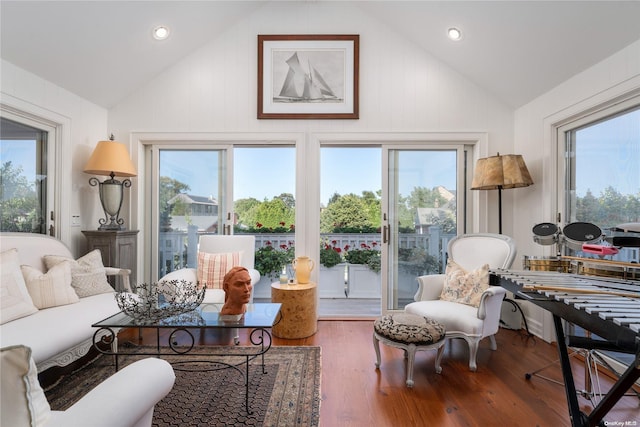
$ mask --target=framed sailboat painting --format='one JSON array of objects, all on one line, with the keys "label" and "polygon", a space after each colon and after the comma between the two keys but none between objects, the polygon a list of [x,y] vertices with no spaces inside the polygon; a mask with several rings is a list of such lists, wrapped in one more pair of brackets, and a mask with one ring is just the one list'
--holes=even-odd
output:
[{"label": "framed sailboat painting", "polygon": [[258,119],[358,119],[359,75],[359,35],[258,35]]}]

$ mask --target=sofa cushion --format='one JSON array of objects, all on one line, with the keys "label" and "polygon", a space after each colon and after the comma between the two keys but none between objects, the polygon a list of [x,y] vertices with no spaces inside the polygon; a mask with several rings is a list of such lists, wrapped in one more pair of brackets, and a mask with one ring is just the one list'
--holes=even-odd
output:
[{"label": "sofa cushion", "polygon": [[22,273],[25,279],[27,288],[35,306],[40,309],[79,302],[79,298],[71,285],[72,279],[71,270],[71,266],[69,262],[63,262],[54,266],[45,274],[41,273],[38,269],[25,265],[21,266]]},{"label": "sofa cushion", "polygon": [[106,272],[102,260],[100,249],[95,249],[77,260],[67,257],[55,255],[47,255],[43,258],[48,269],[64,261],[68,261],[71,263],[72,285],[77,295],[81,298],[103,293],[112,293],[113,289],[107,281]]},{"label": "sofa cushion", "polygon": [[[30,347],[32,351],[32,356],[38,366],[43,362],[57,357],[62,354],[66,354],[65,360],[59,364],[64,365],[73,361],[66,352],[86,341],[90,342],[97,329],[91,326],[93,324],[120,311],[115,300],[115,292],[81,298],[77,303],[40,310],[33,314],[2,325],[2,332],[0,336],[0,346],[5,347],[11,345],[23,344]],[[28,335],[24,331],[29,331]]]},{"label": "sofa cushion", "polygon": [[32,357],[30,348],[22,345],[1,348],[0,362],[2,375],[1,396],[1,406],[0,425],[5,426],[41,426],[49,419],[51,412],[49,404],[38,380],[36,367]]},{"label": "sofa cushion", "polygon": [[232,267],[241,265],[241,260],[242,252],[224,253],[214,253],[198,252],[197,278],[200,286],[204,286],[209,289],[222,289],[223,280],[225,275]]},{"label": "sofa cushion", "polygon": [[443,289],[440,297],[442,300],[470,305],[474,307],[479,307],[482,293],[489,287],[489,265],[486,264],[475,270],[468,272],[452,260],[448,259],[447,264]]},{"label": "sofa cushion", "polygon": [[18,253],[17,249],[14,248],[0,253],[0,324],[2,324],[34,313],[38,311],[29,294],[20,267]]}]

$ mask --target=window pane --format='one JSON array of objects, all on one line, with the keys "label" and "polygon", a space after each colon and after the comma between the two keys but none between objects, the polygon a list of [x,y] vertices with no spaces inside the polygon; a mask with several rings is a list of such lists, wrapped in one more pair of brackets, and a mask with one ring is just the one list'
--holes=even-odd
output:
[{"label": "window pane", "polygon": [[47,181],[46,158],[46,148],[47,132],[9,120],[1,117],[0,128],[0,174],[1,182],[0,189],[2,193],[0,199],[0,231],[26,232],[46,234],[46,193]]},{"label": "window pane", "polygon": [[381,281],[381,165],[382,151],[380,147],[322,147],[321,152],[321,164],[320,263],[319,280],[320,312],[322,316],[339,315],[380,315]]},{"label": "window pane", "polygon": [[[568,137],[571,162],[569,181],[572,190],[569,197],[569,217],[571,221],[586,222],[601,228],[603,239],[613,234],[612,229],[621,224],[640,221],[640,107],[635,109],[618,114],[569,132]],[[638,261],[638,249],[633,250],[623,250],[619,256],[619,260]]]},{"label": "window pane", "polygon": [[390,192],[391,248],[390,271],[393,275],[388,309],[403,309],[406,304],[412,302],[417,289],[416,276],[441,273],[445,271],[447,243],[457,234],[457,190],[457,154],[456,150],[400,150],[392,152],[392,163]]},{"label": "window pane", "polygon": [[204,233],[217,234],[221,228],[221,220],[219,216],[221,199],[220,174],[220,152],[216,150],[176,150],[164,149],[159,151],[159,239],[160,257],[158,265],[159,278],[171,271],[185,267],[196,268],[197,246],[199,235]]},{"label": "window pane", "polygon": [[255,268],[261,273],[261,280],[254,288],[254,301],[261,298],[271,299],[271,283],[277,280],[284,270],[288,277],[293,277],[290,265],[295,253],[295,180],[296,176],[294,147],[234,147],[233,189],[234,199],[234,234],[254,234],[256,238]]}]

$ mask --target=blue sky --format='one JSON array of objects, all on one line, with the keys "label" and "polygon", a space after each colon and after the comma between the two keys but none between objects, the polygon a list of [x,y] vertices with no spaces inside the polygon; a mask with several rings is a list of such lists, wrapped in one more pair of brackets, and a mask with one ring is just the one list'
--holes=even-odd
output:
[{"label": "blue sky", "polygon": [[[295,153],[293,148],[236,148],[234,152],[234,200],[252,197],[259,200],[270,199],[284,192],[295,194]],[[381,150],[377,148],[324,148],[321,153],[321,202],[326,205],[329,198],[336,192],[340,194],[354,193],[359,195],[364,191],[377,191],[381,189]],[[456,155],[452,152],[419,153],[408,152],[400,154],[400,162],[403,173],[400,178],[401,194],[408,196],[415,186],[426,186],[430,188],[437,185],[443,185],[450,189],[455,189],[455,171],[452,167]],[[172,152],[161,156],[161,168],[162,174],[168,173],[174,178],[189,184],[191,194],[218,197],[216,167],[218,160],[216,152],[203,151],[198,153]]]},{"label": "blue sky", "polygon": [[[620,192],[636,194],[640,188],[640,109],[629,114],[578,131],[578,159],[577,180],[580,184],[576,194],[583,196],[589,188],[596,197],[609,185],[617,187]],[[234,173],[234,199],[253,197],[259,200],[270,199],[284,192],[295,193],[295,153],[293,148],[247,148],[234,148],[235,166]],[[321,202],[326,204],[329,197],[335,192],[342,194],[381,190],[381,150],[377,148],[345,148],[329,147],[321,150]],[[175,151],[166,156],[161,156],[161,172],[189,185],[191,194],[218,197],[217,152],[204,150],[193,153]],[[405,196],[411,193],[414,186],[432,187],[442,185],[449,189],[455,189],[455,171],[452,167],[451,153],[431,153],[403,152],[400,157],[400,164],[403,172],[400,177],[400,193]],[[10,161],[24,165],[24,171],[29,180],[35,180],[35,146],[21,141],[0,141],[0,162]],[[612,151],[608,142],[615,140],[620,144]]]}]

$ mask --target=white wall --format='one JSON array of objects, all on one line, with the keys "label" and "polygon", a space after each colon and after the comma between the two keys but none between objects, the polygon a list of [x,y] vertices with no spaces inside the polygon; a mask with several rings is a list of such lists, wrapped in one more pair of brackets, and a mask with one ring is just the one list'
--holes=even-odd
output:
[{"label": "white wall", "polygon": [[[519,109],[515,113],[515,151],[523,155],[534,180],[535,185],[523,189],[509,190],[515,196],[511,211],[505,215],[514,219],[513,235],[518,243],[518,257],[513,267],[521,267],[522,255],[537,256],[550,256],[554,246],[540,246],[533,242],[531,229],[534,225],[544,222],[556,223],[556,214],[559,210],[557,189],[562,183],[557,178],[557,143],[554,137],[555,126],[623,95],[640,89],[640,41],[637,41],[607,59],[584,71]],[[532,329],[539,328],[545,339],[550,339],[551,328],[549,316],[542,316],[538,310],[532,310]],[[563,218],[563,225],[567,225]]]},{"label": "white wall", "polygon": [[[104,216],[100,205],[97,187],[91,187],[88,183],[89,175],[84,174],[82,170],[97,142],[107,137],[107,114],[106,110],[6,61],[2,60],[0,102],[56,123],[60,125],[63,150],[62,170],[59,175],[62,180],[62,195],[57,195],[61,206],[56,206],[55,210],[58,215],[62,215],[59,235],[75,255],[82,255],[86,249],[86,241],[80,230],[98,228],[98,219]],[[71,215],[80,215],[82,227],[70,227]]]},{"label": "white wall", "polygon": [[[308,141],[313,133],[323,132],[346,133],[419,132],[488,132],[489,152],[513,152],[513,111],[457,72],[391,30],[383,23],[362,12],[356,5],[336,2],[302,2],[298,3],[268,3],[158,76],[110,111],[108,128],[122,141],[133,132],[218,132],[303,133]],[[360,34],[360,120],[257,120],[257,34],[310,34]],[[497,195],[492,191],[489,206],[490,224],[497,232]],[[505,219],[505,230],[509,230],[511,219]]]}]

